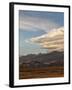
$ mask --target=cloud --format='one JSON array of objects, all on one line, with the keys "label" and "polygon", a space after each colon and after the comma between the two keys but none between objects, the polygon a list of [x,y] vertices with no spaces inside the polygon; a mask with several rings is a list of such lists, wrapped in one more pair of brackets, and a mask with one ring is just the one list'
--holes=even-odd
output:
[{"label": "cloud", "polygon": [[33,30],[33,32],[35,27],[37,31],[38,30],[42,30],[46,32],[47,32],[52,29],[54,28],[58,28],[60,26],[58,24],[47,19],[46,19],[35,17],[23,16],[25,17],[20,17],[19,24],[20,31],[21,30]]},{"label": "cloud", "polygon": [[49,50],[50,51],[63,51],[64,49],[64,27],[59,27],[61,28],[51,30],[51,31],[46,34],[42,35],[43,36],[35,37],[30,39],[31,42],[36,43],[42,46],[42,48],[45,48]]}]

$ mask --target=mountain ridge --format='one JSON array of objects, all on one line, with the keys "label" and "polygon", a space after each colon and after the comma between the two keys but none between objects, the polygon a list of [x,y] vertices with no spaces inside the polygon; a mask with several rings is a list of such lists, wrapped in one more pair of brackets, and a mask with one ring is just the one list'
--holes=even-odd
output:
[{"label": "mountain ridge", "polygon": [[30,54],[25,56],[21,56],[19,59],[19,64],[22,65],[27,65],[29,67],[40,67],[53,66],[63,66],[64,64],[64,52],[62,51],[63,52],[54,51],[46,54],[41,53],[43,54],[39,53],[41,54]]}]

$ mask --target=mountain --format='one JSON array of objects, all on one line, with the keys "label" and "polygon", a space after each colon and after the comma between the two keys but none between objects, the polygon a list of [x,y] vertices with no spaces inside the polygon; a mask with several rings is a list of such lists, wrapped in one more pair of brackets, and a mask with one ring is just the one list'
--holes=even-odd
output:
[{"label": "mountain", "polygon": [[54,66],[64,66],[64,52],[60,52],[56,51],[50,53],[44,54],[39,53],[41,54],[31,54],[24,56],[19,57],[19,62],[20,66],[24,66],[24,65],[31,68],[39,67],[43,67]]}]

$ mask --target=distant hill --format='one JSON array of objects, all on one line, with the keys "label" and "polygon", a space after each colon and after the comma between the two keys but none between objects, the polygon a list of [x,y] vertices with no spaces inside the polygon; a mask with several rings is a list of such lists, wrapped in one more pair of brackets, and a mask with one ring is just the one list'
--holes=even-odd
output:
[{"label": "distant hill", "polygon": [[55,51],[50,53],[44,54],[40,54],[42,53],[35,55],[37,54],[31,54],[24,56],[19,57],[19,64],[22,65],[20,66],[25,65],[29,67],[33,67],[31,68],[36,67],[42,67],[55,66],[64,66],[64,52],[61,52]]}]

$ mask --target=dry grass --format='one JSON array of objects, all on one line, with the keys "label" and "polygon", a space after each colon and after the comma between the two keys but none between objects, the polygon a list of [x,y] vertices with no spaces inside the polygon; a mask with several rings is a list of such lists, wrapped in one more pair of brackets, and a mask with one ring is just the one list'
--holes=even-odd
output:
[{"label": "dry grass", "polygon": [[55,77],[53,78],[58,77],[64,77],[64,67],[62,66],[48,66],[50,67],[45,67],[35,68],[21,67],[19,67],[19,79],[23,79],[36,78],[50,78]]}]

